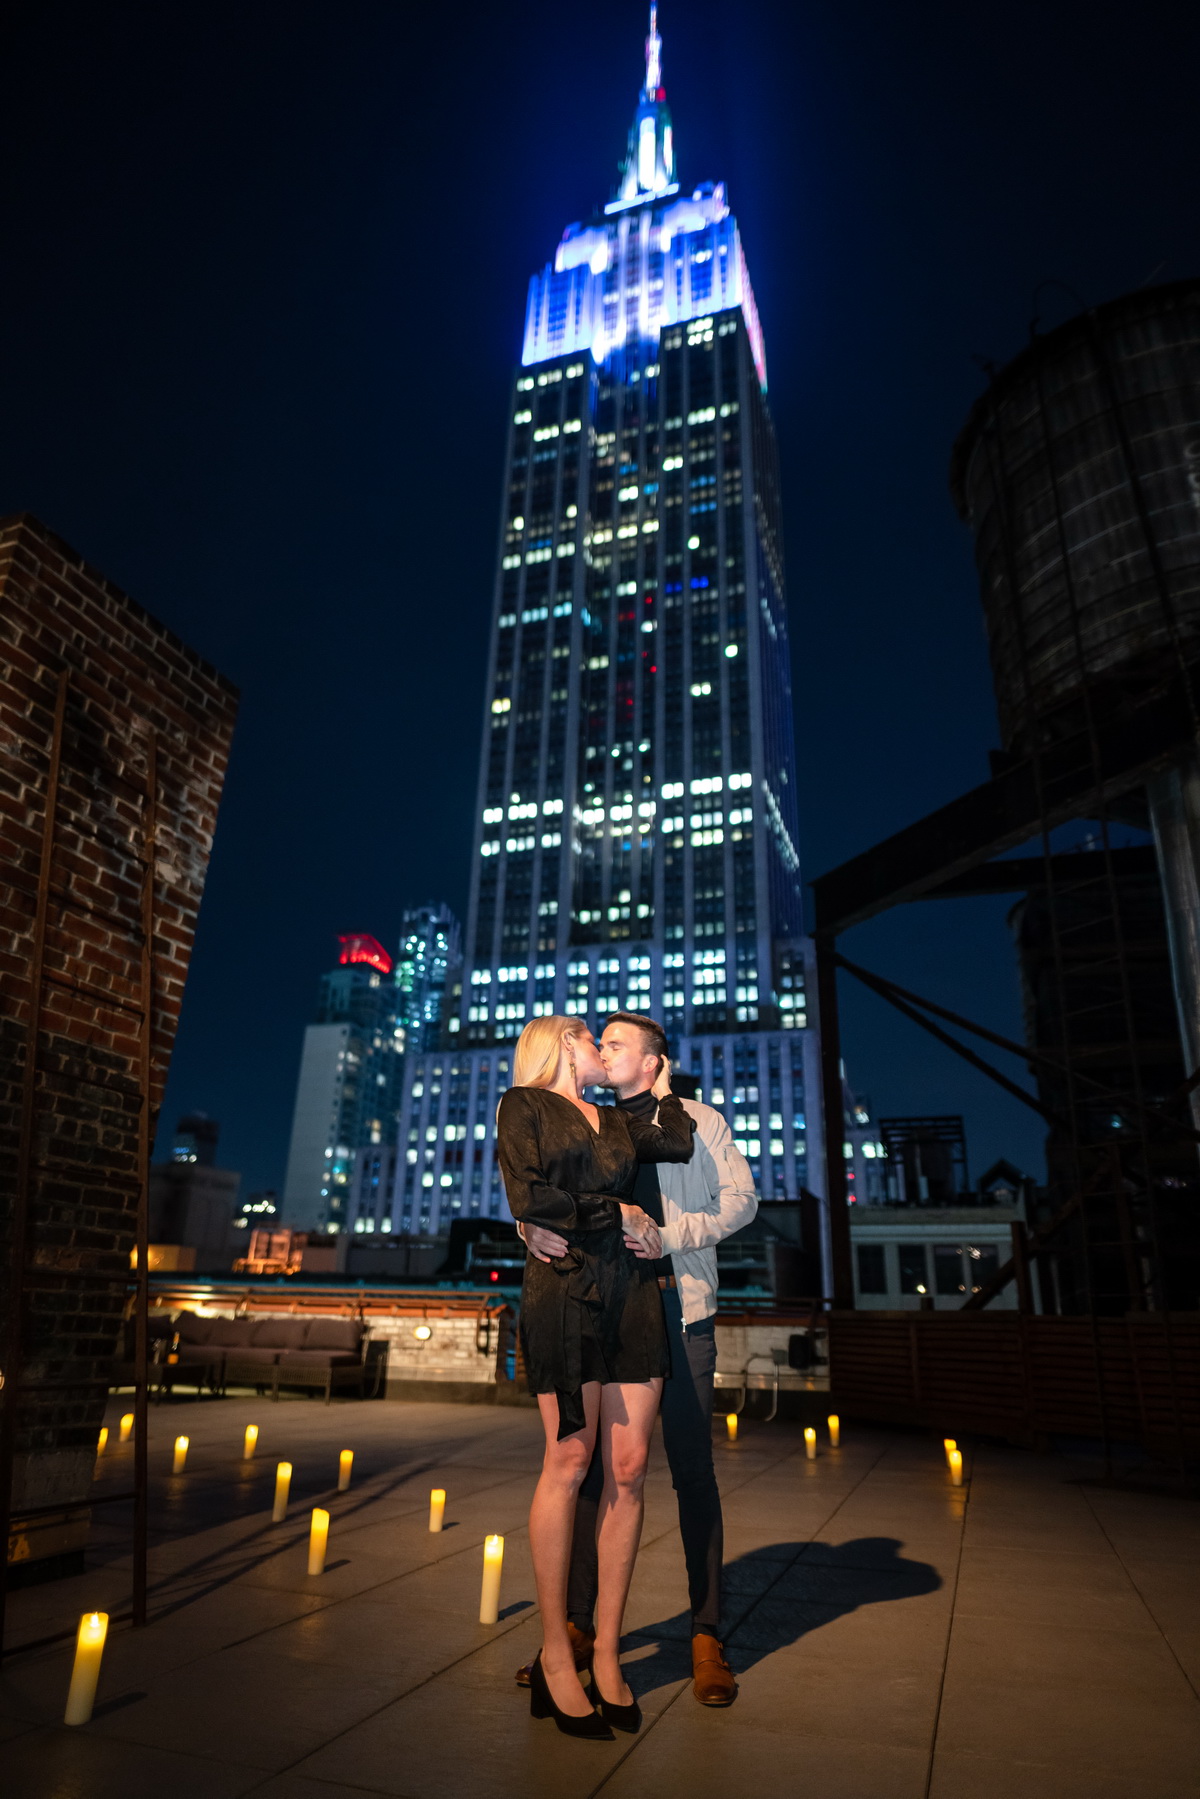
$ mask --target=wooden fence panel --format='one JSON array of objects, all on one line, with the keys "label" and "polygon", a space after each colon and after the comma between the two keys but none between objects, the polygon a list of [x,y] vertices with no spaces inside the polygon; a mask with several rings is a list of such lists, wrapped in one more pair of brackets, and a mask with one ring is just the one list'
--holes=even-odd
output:
[{"label": "wooden fence panel", "polygon": [[1126,1318],[1040,1317],[1009,1313],[833,1313],[829,1319],[832,1400],[846,1417],[926,1426],[950,1436],[970,1432],[1033,1443],[1055,1434],[1141,1443],[1161,1454],[1200,1453],[1200,1315],[1135,1314]]}]

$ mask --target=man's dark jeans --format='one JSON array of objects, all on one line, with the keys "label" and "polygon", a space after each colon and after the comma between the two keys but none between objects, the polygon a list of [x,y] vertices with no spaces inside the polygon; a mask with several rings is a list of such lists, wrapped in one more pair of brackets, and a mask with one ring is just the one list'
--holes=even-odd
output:
[{"label": "man's dark jeans", "polygon": [[[663,1294],[672,1371],[664,1384],[661,1413],[664,1445],[676,1495],[687,1570],[693,1631],[720,1636],[720,1588],[723,1557],[723,1519],[712,1454],[712,1406],[716,1357],[715,1320],[710,1317],[684,1331],[678,1291],[669,1288]],[[597,1586],[596,1525],[604,1478],[599,1442],[578,1497],[568,1587],[568,1617],[577,1627],[590,1633]]]}]

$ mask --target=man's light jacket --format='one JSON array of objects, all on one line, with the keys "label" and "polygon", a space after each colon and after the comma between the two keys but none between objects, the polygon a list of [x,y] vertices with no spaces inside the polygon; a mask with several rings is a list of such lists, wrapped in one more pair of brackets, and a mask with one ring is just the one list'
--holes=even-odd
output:
[{"label": "man's light jacket", "polygon": [[662,1245],[674,1268],[685,1327],[716,1313],[718,1280],[716,1245],[750,1222],[756,1214],[758,1201],[749,1163],[735,1146],[725,1116],[704,1103],[685,1099],[682,1106],[697,1121],[694,1153],[687,1163],[657,1165],[663,1208]]}]

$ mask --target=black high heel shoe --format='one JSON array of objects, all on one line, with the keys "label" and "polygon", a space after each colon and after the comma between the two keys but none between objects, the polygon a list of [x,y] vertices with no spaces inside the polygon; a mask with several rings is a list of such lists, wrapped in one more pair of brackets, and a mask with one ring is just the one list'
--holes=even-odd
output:
[{"label": "black high heel shoe", "polygon": [[591,1693],[598,1705],[599,1716],[607,1724],[615,1729],[634,1734],[639,1730],[642,1720],[642,1714],[636,1698],[628,1704],[617,1704],[606,1700],[600,1692],[593,1667],[591,1674]]},{"label": "black high heel shoe", "polygon": [[531,1667],[530,1676],[531,1716],[538,1719],[551,1717],[561,1732],[576,1737],[612,1741],[612,1731],[604,1720],[593,1710],[580,1716],[564,1713],[555,1703],[549,1689],[539,1653]]}]

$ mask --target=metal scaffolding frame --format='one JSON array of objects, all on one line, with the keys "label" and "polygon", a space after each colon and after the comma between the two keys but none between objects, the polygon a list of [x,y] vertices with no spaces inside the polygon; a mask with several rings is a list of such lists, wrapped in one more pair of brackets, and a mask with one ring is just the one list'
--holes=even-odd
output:
[{"label": "metal scaffolding frame", "polygon": [[[1064,328],[1073,362],[1068,380],[1092,380],[1095,420],[1088,450],[1103,446],[1129,499],[1121,525],[1145,557],[1140,602],[1154,621],[1153,647],[1127,668],[1089,648],[1075,559],[1084,536],[1080,510],[1102,504],[1079,475],[1080,451],[1064,456],[1062,435],[1079,413],[1048,387],[1050,359],[1037,341],[1016,366],[1016,396],[1001,370],[956,449],[957,497],[964,516],[968,441],[994,548],[985,603],[1004,627],[1002,658],[1014,748],[994,754],[992,779],[814,881],[816,958],[822,1044],[822,1094],[835,1308],[853,1309],[854,1289],[843,1148],[844,1132],[836,973],[842,967],[1050,1123],[1055,1215],[1031,1238],[1014,1231],[1012,1260],[964,1309],[977,1310],[1015,1279],[1023,1309],[1030,1304],[1029,1256],[1040,1257],[1068,1222],[1079,1235],[1086,1311],[1092,1319],[1099,1415],[1107,1416],[1096,1318],[1113,1309],[1161,1316],[1180,1461],[1179,1387],[1158,1225],[1154,1156],[1167,1137],[1197,1142],[1198,1132],[1173,1112],[1200,1083],[1184,1057],[1184,1083],[1157,1104],[1146,1096],[1122,905],[1122,880],[1157,868],[1152,850],[1125,850],[1113,843],[1114,805],[1194,753],[1200,738],[1200,664],[1193,636],[1185,642],[1134,445],[1134,422],[1118,383],[1106,315],[1118,302]],[[836,949],[841,932],[901,902],[1018,890],[1044,893],[1052,975],[1048,1018],[1053,1054],[1042,1044],[1018,1045],[847,961]],[[1036,1098],[943,1028],[935,1016],[1020,1057],[1044,1084]],[[1054,828],[1078,817],[1096,821],[1099,845],[1089,853],[1062,855],[1051,846]],[[1041,587],[1024,589],[1016,549],[1036,507]],[[1006,447],[1018,427],[1002,415],[1006,402],[1018,418],[1023,466],[1016,472],[1006,464]],[[1099,1043],[1126,1084],[1095,1078]],[[1040,630],[1038,680],[1025,617],[1026,598]],[[994,859],[1036,839],[1041,855],[1007,862]],[[1045,678],[1048,630],[1056,630],[1054,680]]]}]

